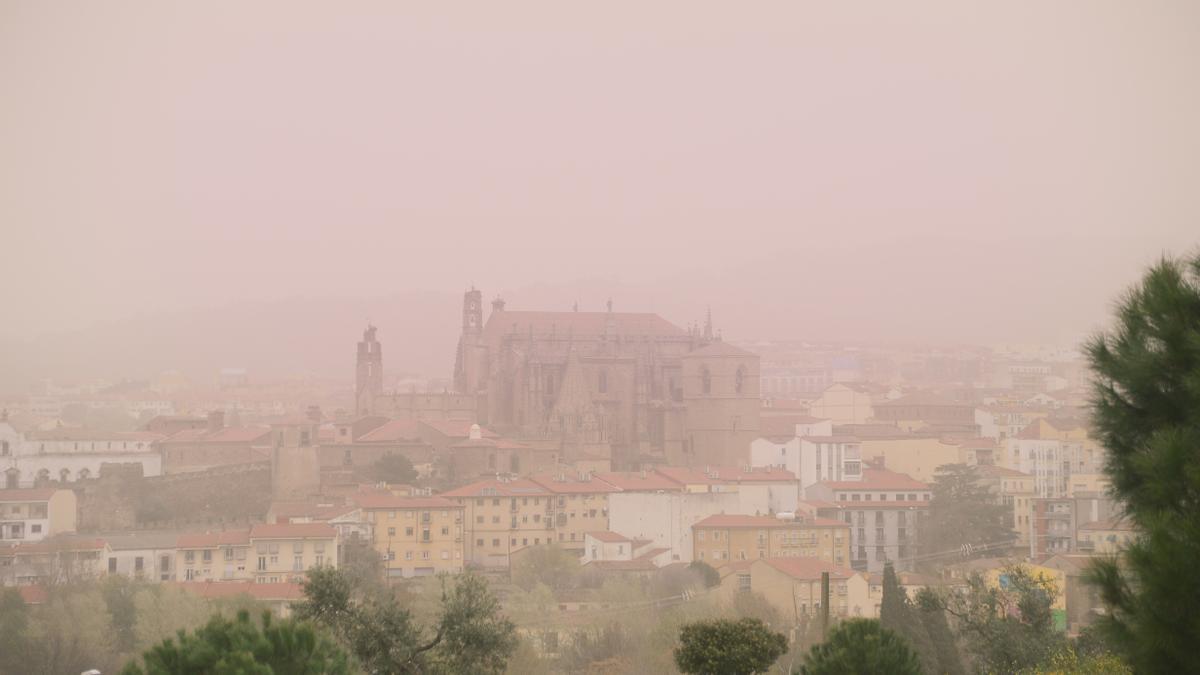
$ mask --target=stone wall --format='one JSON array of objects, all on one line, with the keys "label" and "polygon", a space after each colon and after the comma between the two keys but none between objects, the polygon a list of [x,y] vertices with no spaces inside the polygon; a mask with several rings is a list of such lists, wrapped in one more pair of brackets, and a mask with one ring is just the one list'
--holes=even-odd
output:
[{"label": "stone wall", "polygon": [[145,478],[126,472],[102,472],[101,478],[80,483],[77,488],[80,498],[80,532],[128,529],[185,529],[224,525],[240,525],[262,521],[272,500],[270,463],[263,462],[216,468],[205,471],[174,474]]}]

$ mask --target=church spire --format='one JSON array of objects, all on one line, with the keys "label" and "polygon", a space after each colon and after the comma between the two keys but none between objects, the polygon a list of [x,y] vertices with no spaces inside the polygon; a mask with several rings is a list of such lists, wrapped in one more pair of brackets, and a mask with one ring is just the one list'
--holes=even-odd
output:
[{"label": "church spire", "polygon": [[711,342],[713,339],[713,330],[711,306],[708,306],[704,328],[704,338],[705,342]]}]

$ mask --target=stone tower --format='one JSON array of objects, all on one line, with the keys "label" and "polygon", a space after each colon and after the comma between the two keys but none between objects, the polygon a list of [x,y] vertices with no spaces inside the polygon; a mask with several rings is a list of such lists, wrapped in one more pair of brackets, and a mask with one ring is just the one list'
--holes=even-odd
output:
[{"label": "stone tower", "polygon": [[757,355],[724,342],[718,339],[682,357],[683,401],[685,407],[684,438],[681,456],[670,458],[673,464],[697,467],[708,465],[741,466],[748,464],[750,443],[760,434],[760,360]]},{"label": "stone tower", "polygon": [[356,381],[356,416],[372,415],[374,407],[374,399],[382,394],[383,388],[383,381],[382,372],[383,366],[381,345],[376,338],[376,327],[369,324],[357,346]]},{"label": "stone tower", "polygon": [[[476,393],[480,387],[484,365],[482,292],[473,287],[464,294],[462,328],[456,356],[454,380],[456,392],[464,393]],[[493,303],[493,314],[503,311],[504,303],[498,297]]]}]

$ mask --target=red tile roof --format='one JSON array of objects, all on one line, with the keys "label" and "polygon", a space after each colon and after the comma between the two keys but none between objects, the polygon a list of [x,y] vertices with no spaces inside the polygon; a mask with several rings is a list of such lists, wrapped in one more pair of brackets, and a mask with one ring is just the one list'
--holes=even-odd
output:
[{"label": "red tile roof", "polygon": [[1124,518],[1111,518],[1108,519],[1090,522],[1079,526],[1078,530],[1089,530],[1094,531],[1099,530],[1106,531],[1110,530],[1119,531],[1132,531],[1136,529],[1135,525],[1129,520]]},{"label": "red tile roof", "polygon": [[813,443],[827,443],[834,444],[839,443],[844,444],[859,443],[860,439],[856,436],[848,435],[833,435],[831,436],[806,436],[802,437],[803,440]]},{"label": "red tile roof", "polygon": [[863,472],[863,479],[859,481],[823,481],[818,483],[836,490],[929,490],[929,485],[904,474],[894,472],[883,469],[865,468]]},{"label": "red tile roof", "polygon": [[210,581],[208,582],[173,582],[177,587],[206,599],[226,598],[247,595],[259,600],[269,601],[282,600],[298,600],[303,598],[303,589],[300,583],[260,583],[233,581]]},{"label": "red tile roof", "polygon": [[816,527],[849,527],[844,521],[816,517],[792,519],[784,519],[768,516],[742,515],[732,514],[717,514],[708,517],[694,524],[693,527],[742,528],[793,528]]},{"label": "red tile roof", "polygon": [[631,542],[631,539],[615,532],[607,531],[596,531],[592,532],[587,532],[586,535],[605,543],[618,543]]},{"label": "red tile roof", "polygon": [[[465,438],[469,437],[471,426],[475,423],[470,420],[453,420],[421,420],[421,423],[442,434],[452,438]],[[483,438],[497,438],[499,435],[485,427],[481,427],[481,434]]]},{"label": "red tile roof", "polygon": [[420,440],[420,420],[391,420],[359,437],[355,442],[394,442],[404,440]]},{"label": "red tile roof", "polygon": [[0,502],[25,502],[48,501],[59,489],[57,488],[20,488],[16,489],[10,489],[0,490]]},{"label": "red tile roof", "polygon": [[604,481],[596,479],[589,474],[586,479],[581,479],[578,473],[565,471],[561,472],[545,471],[529,475],[528,479],[556,494],[591,494],[619,492],[618,488]]},{"label": "red tile roof", "polygon": [[[473,483],[442,493],[442,497],[485,497],[489,496],[504,497],[548,496],[550,492],[538,484],[526,479],[501,480],[493,479],[488,479]],[[483,494],[488,490],[490,494]]]},{"label": "red tile roof", "polygon": [[324,523],[285,523],[283,524],[257,524],[252,526],[249,535],[251,539],[280,539],[303,538],[335,538],[338,534],[333,527]]},{"label": "red tile roof", "polygon": [[796,477],[794,473],[781,467],[746,467],[724,466],[715,466],[711,468],[721,480],[732,482],[796,482]]},{"label": "red tile roof", "polygon": [[1020,471],[996,465],[980,465],[975,468],[979,475],[986,477],[1004,477],[1027,478],[1031,478],[1031,475]]},{"label": "red tile roof", "polygon": [[179,549],[196,548],[214,548],[220,546],[249,545],[249,530],[227,530],[225,531],[181,534],[178,538],[176,545]]},{"label": "red tile roof", "polygon": [[182,442],[221,443],[251,443],[267,440],[271,433],[271,428],[254,426],[252,427],[227,427],[210,432],[207,428],[197,429],[183,429],[163,440],[167,443]]},{"label": "red tile roof", "polygon": [[855,573],[851,570],[845,569],[813,557],[778,557],[762,559],[759,561],[795,579],[804,580],[820,579],[823,572],[828,572],[831,579],[848,579]]},{"label": "red tile roof", "polygon": [[362,508],[367,510],[378,509],[400,510],[407,509],[461,509],[462,506],[451,500],[440,496],[424,497],[404,497],[385,494],[367,495],[357,496],[353,498]]},{"label": "red tile roof", "polygon": [[660,466],[655,469],[656,473],[660,474],[682,485],[719,485],[727,482],[720,478],[710,475],[714,468],[709,466],[704,469],[666,466]]},{"label": "red tile roof", "polygon": [[623,491],[637,492],[642,491],[681,491],[683,486],[679,483],[654,471],[644,472],[598,472],[593,476]]},{"label": "red tile roof", "polygon": [[46,588],[39,586],[26,585],[24,586],[19,586],[17,590],[25,604],[30,605],[41,604],[45,603],[48,597],[48,592]]}]

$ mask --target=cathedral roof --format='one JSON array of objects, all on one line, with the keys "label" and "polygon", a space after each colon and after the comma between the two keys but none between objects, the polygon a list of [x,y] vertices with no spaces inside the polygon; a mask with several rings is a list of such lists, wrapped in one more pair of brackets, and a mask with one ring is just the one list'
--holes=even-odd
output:
[{"label": "cathedral roof", "polygon": [[551,334],[584,337],[604,335],[609,321],[611,320],[616,333],[626,336],[686,336],[686,331],[653,313],[508,311],[493,311],[486,322],[485,333],[488,342],[497,342],[505,334],[528,335],[531,329],[534,335],[542,336]]},{"label": "cathedral roof", "polygon": [[721,357],[725,356],[744,357],[757,357],[757,355],[751,352],[735,346],[727,342],[718,340],[685,354],[685,358],[692,357]]}]

